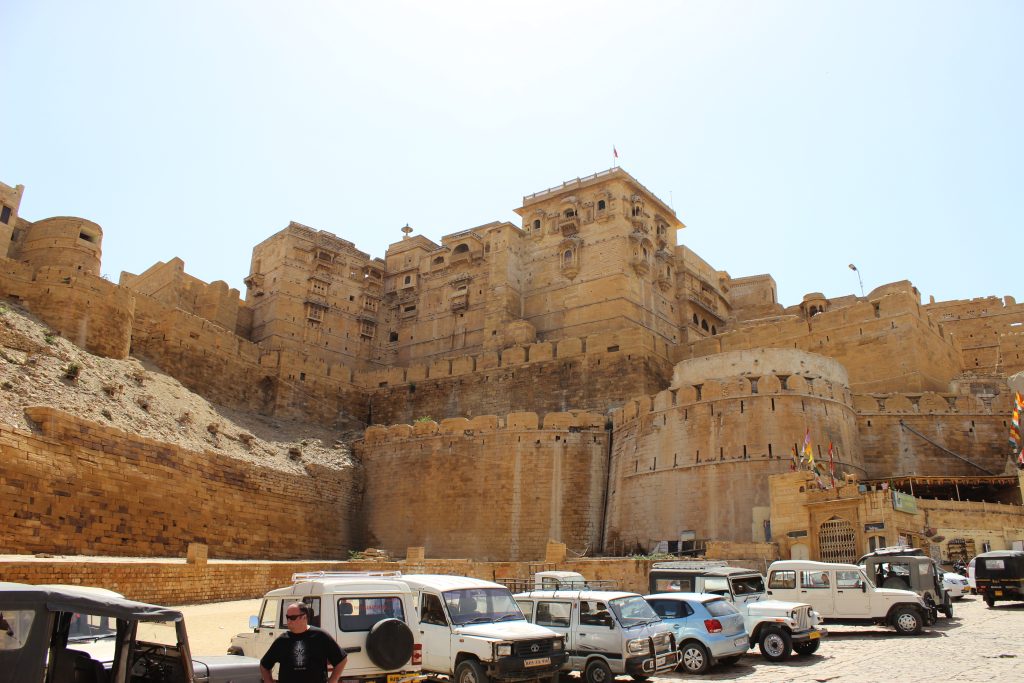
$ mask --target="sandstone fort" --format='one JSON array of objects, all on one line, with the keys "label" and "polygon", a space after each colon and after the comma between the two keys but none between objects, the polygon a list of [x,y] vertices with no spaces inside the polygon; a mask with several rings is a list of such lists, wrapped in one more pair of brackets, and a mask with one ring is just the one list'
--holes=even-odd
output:
[{"label": "sandstone fort", "polygon": [[[542,560],[549,540],[563,544],[573,557],[668,552],[849,561],[878,545],[913,544],[947,560],[1024,542],[1023,484],[1007,441],[1014,400],[1006,378],[1024,368],[1024,308],[1010,296],[924,302],[912,282],[893,282],[859,297],[809,293],[792,306],[777,301],[775,273],[734,276],[685,247],[687,230],[672,208],[619,167],[522,197],[519,224],[495,222],[454,232],[435,242],[406,228],[381,258],[334,234],[292,222],[254,247],[244,292],[191,277],[177,257],[112,282],[100,277],[102,228],[84,217],[23,218],[18,212],[24,187],[0,185],[0,296],[91,354],[114,359],[143,358],[199,395],[231,409],[329,427],[353,439],[350,466],[280,469],[140,437],[112,426],[97,411],[72,414],[43,405],[25,409],[33,430],[0,425],[1,553],[184,557],[189,544],[204,543],[212,559],[346,559],[348,551],[373,546],[401,558],[409,547],[423,548],[426,557],[500,561]],[[809,451],[826,472],[818,477],[792,455]]]}]

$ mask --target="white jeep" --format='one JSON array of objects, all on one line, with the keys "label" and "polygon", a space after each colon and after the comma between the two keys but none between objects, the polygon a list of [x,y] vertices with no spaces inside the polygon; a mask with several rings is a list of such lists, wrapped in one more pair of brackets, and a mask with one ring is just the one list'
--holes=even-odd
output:
[{"label": "white jeep", "polygon": [[742,615],[751,646],[757,645],[763,657],[771,661],[781,661],[787,659],[793,651],[802,656],[810,655],[817,651],[827,631],[818,627],[821,620],[820,615],[805,601],[785,601],[766,598],[763,576],[753,570],[729,566],[723,561],[672,561],[654,563],[649,574],[649,588],[652,593],[687,592],[719,594],[731,602]]},{"label": "white jeep", "polygon": [[301,601],[313,607],[313,623],[328,631],[349,654],[344,678],[395,683],[417,677],[422,672],[451,676],[459,683],[480,683],[545,679],[554,677],[566,658],[563,638],[550,630],[528,623],[507,588],[495,583],[466,577],[437,575],[403,575],[399,572],[318,572],[293,575],[294,585],[267,593],[259,617],[251,617],[252,632],[233,637],[230,653],[261,657],[285,627],[283,619],[284,608],[291,602]]},{"label": "white jeep", "polygon": [[887,624],[893,626],[899,634],[907,635],[920,633],[924,625],[936,623],[937,615],[935,608],[927,606],[922,598],[912,591],[877,587],[858,565],[797,560],[776,561],[769,567],[768,594],[785,599],[803,600],[809,602],[825,621],[841,623]]}]

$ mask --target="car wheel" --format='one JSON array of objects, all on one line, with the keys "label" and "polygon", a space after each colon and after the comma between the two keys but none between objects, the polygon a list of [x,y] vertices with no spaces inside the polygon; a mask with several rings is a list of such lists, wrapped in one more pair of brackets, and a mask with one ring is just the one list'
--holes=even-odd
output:
[{"label": "car wheel", "polygon": [[489,683],[489,679],[481,664],[477,661],[472,659],[463,660],[456,668],[455,675],[455,683]]},{"label": "car wheel", "polygon": [[646,675],[640,675],[634,674],[630,677],[635,681],[641,683],[645,681],[649,680],[650,677]]},{"label": "car wheel", "polygon": [[584,673],[584,678],[587,683],[610,683],[614,677],[607,663],[600,659],[596,659],[589,662],[586,666]]},{"label": "car wheel", "polygon": [[917,635],[922,631],[923,619],[918,609],[910,606],[903,606],[896,609],[892,617],[892,623],[898,633],[902,635]]},{"label": "car wheel", "polygon": [[737,664],[741,660],[743,655],[732,655],[734,656],[724,657],[718,660],[721,663],[728,666],[733,666]]},{"label": "car wheel", "polygon": [[995,603],[994,598],[990,594],[986,593],[984,596],[984,600],[988,607],[990,608],[994,607]]},{"label": "car wheel", "polygon": [[782,661],[788,658],[792,649],[792,645],[791,638],[788,632],[781,628],[774,626],[767,626],[760,632],[758,644],[761,653],[764,658],[770,661]]},{"label": "car wheel", "polygon": [[940,608],[940,610],[948,620],[953,617],[953,609],[952,602],[951,598],[947,595],[944,604]]},{"label": "car wheel", "polygon": [[799,643],[793,645],[793,649],[797,655],[804,656],[808,656],[813,654],[820,648],[820,638],[808,641]]},{"label": "car wheel", "polygon": [[680,663],[678,668],[684,672],[692,674],[703,674],[711,667],[711,660],[708,651],[701,643],[694,641],[684,643],[679,649],[680,655]]},{"label": "car wheel", "polygon": [[366,653],[373,664],[383,670],[390,670],[400,668],[411,659],[413,653],[414,639],[412,632],[408,625],[400,619],[390,618],[379,621],[373,625],[366,638]]}]

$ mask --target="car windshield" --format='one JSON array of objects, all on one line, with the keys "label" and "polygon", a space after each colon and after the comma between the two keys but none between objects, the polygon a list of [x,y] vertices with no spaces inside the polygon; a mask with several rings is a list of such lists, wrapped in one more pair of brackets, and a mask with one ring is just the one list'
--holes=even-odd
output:
[{"label": "car windshield", "polygon": [[503,621],[526,620],[507,588],[495,588],[478,588],[447,591],[443,593],[446,605],[453,624],[458,625]]},{"label": "car windshield", "polygon": [[734,578],[731,581],[733,595],[737,596],[761,593],[765,592],[765,588],[763,578],[759,575],[754,576]]},{"label": "car windshield", "polygon": [[622,626],[627,628],[640,624],[653,622],[661,620],[657,614],[642,596],[630,596],[609,601],[609,606]]},{"label": "car windshield", "polygon": [[72,643],[79,643],[116,637],[116,621],[110,617],[85,614],[74,614],[71,621],[67,640]]}]

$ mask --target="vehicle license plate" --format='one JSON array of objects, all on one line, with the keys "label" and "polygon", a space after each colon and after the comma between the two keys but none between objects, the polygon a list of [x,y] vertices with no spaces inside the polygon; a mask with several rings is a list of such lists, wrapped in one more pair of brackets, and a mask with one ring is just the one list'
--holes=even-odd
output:
[{"label": "vehicle license plate", "polygon": [[994,595],[998,597],[1003,595],[1003,591],[999,590],[995,590],[994,593]]},{"label": "vehicle license plate", "polygon": [[815,639],[820,638],[820,633],[816,631],[812,631],[809,635],[810,639]]},{"label": "vehicle license plate", "polygon": [[656,658],[656,667],[660,667],[666,663],[666,656],[661,656]]},{"label": "vehicle license plate", "polygon": [[745,647],[749,649],[749,639],[745,637],[741,637],[743,638],[738,638],[734,640],[734,645],[738,647]]},{"label": "vehicle license plate", "polygon": [[530,667],[548,665],[551,663],[550,657],[543,657],[539,658],[535,658],[529,659],[524,660],[524,667]]},{"label": "vehicle license plate", "polygon": [[387,674],[387,683],[400,683],[403,681],[410,681],[415,680],[416,676],[415,675],[405,674],[400,673],[398,674]]}]

